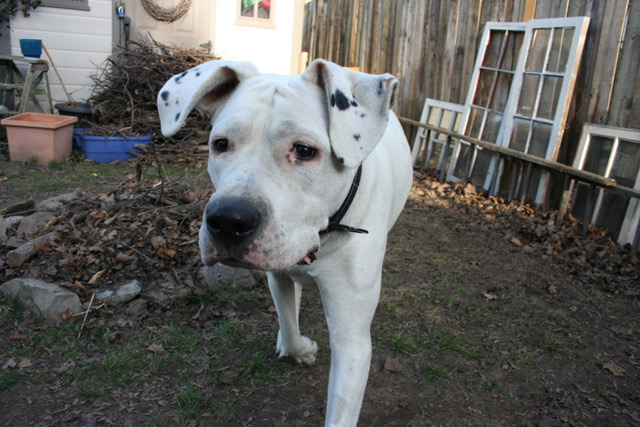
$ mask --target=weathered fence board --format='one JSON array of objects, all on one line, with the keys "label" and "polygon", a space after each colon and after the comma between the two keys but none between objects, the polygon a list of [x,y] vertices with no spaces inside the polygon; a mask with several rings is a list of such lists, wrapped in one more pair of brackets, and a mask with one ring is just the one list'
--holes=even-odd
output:
[{"label": "weathered fence board", "polygon": [[401,85],[397,114],[414,119],[419,119],[425,97],[464,104],[484,24],[489,21],[521,21],[527,9],[535,6],[535,18],[575,16],[591,16],[591,22],[569,116],[561,160],[570,161],[584,122],[634,128],[640,128],[640,0],[447,0],[315,0],[306,4],[306,26],[302,49],[309,52],[309,59],[324,58],[371,73],[391,72],[399,78]]}]

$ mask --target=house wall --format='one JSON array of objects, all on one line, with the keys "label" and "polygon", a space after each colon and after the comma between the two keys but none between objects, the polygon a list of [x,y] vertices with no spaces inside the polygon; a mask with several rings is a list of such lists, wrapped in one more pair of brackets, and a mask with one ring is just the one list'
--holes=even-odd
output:
[{"label": "house wall", "polygon": [[[112,52],[112,18],[114,11],[111,0],[89,0],[90,11],[55,8],[41,6],[30,12],[30,16],[26,18],[19,14],[11,21],[11,55],[22,56],[18,40],[24,38],[42,39],[62,77],[67,90],[77,102],[84,102],[90,96],[93,85],[90,76],[97,68]],[[53,102],[67,102],[67,97],[52,66],[48,74]],[[42,58],[49,60],[43,51]]]},{"label": "house wall", "polygon": [[237,0],[216,1],[213,48],[215,53],[225,59],[234,60],[248,60],[254,63],[262,73],[295,74],[299,72],[299,60],[301,49],[302,32],[304,5],[304,0],[275,0],[275,28],[257,28],[237,24],[236,17],[238,4]]}]

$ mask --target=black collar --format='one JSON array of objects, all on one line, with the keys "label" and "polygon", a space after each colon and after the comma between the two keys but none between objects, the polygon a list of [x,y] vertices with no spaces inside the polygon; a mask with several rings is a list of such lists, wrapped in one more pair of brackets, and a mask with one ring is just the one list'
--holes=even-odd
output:
[{"label": "black collar", "polygon": [[320,235],[327,234],[333,231],[340,230],[358,233],[364,233],[368,234],[368,231],[363,229],[357,228],[342,224],[339,223],[342,220],[354,199],[357,192],[360,181],[362,170],[362,165],[360,165],[357,171],[348,193],[344,201],[335,214],[330,217],[328,225],[326,229],[320,231]]}]

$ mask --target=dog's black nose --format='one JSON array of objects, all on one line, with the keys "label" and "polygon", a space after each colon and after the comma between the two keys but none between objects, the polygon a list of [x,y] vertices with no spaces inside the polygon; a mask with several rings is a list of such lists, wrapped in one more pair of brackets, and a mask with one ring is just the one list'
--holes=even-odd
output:
[{"label": "dog's black nose", "polygon": [[206,209],[206,223],[207,229],[211,236],[226,245],[238,244],[241,240],[251,235],[259,228],[261,217],[260,211],[252,204],[245,200],[239,199],[237,200],[227,200],[209,204]]}]

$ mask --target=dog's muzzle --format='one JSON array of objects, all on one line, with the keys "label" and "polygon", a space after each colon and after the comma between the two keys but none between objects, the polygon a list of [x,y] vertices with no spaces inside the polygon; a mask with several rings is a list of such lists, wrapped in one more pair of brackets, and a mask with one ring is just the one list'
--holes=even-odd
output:
[{"label": "dog's muzzle", "polygon": [[205,218],[207,230],[213,239],[219,242],[226,247],[230,247],[238,244],[253,236],[260,227],[262,216],[261,211],[249,201],[244,198],[222,200],[216,203],[211,203],[207,206]]}]

